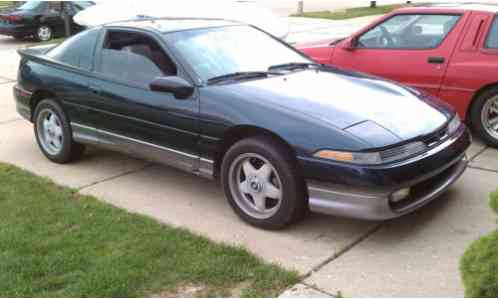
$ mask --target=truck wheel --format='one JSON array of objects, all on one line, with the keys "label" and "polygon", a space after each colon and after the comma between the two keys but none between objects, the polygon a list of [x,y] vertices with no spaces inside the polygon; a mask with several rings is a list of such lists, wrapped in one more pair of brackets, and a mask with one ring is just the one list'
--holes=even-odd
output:
[{"label": "truck wheel", "polygon": [[72,132],[69,121],[64,112],[58,103],[51,99],[47,99],[40,102],[35,109],[34,118],[34,129],[37,142],[44,155],[50,160],[57,163],[62,164],[74,161],[80,159],[84,152],[84,146],[73,141]]},{"label": "truck wheel", "polygon": [[471,109],[471,119],[474,130],[476,131],[483,140],[491,146],[498,148],[498,86],[484,91],[476,100]]},{"label": "truck wheel", "polygon": [[46,25],[42,25],[38,27],[36,31],[36,38],[39,42],[43,42],[51,40],[53,36],[53,33],[52,28]]},{"label": "truck wheel", "polygon": [[301,219],[307,211],[307,206],[304,188],[304,181],[296,166],[294,160],[286,150],[276,141],[268,137],[254,137],[239,141],[228,150],[224,157],[221,168],[221,178],[224,191],[229,203],[235,212],[245,221],[252,225],[265,229],[280,229]]}]

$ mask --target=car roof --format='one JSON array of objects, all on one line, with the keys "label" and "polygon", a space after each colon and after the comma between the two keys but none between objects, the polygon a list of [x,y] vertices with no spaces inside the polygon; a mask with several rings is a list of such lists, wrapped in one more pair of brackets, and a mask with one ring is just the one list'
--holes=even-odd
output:
[{"label": "car roof", "polygon": [[122,27],[157,31],[161,33],[167,33],[190,30],[209,28],[230,26],[244,24],[239,22],[221,19],[197,18],[148,18],[146,17],[142,20],[133,20],[114,22],[103,26],[106,27]]},{"label": "car roof", "polygon": [[445,3],[434,3],[430,4],[418,5],[413,6],[399,9],[398,11],[410,11],[414,10],[419,11],[425,11],[429,12],[434,11],[449,11],[453,12],[457,11],[461,12],[472,11],[480,11],[494,13],[498,13],[498,4],[492,4],[474,3],[470,2],[466,3],[455,3],[447,2]]}]

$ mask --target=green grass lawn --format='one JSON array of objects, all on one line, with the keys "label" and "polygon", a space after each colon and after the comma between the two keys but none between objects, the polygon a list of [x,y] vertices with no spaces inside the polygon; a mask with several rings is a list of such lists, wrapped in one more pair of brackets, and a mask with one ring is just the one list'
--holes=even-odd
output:
[{"label": "green grass lawn", "polygon": [[354,18],[375,15],[379,15],[388,13],[394,10],[403,6],[404,5],[381,5],[374,8],[367,7],[351,8],[347,9],[343,11],[326,11],[310,12],[306,12],[302,14],[294,14],[290,16],[317,18],[336,20],[341,20]]},{"label": "green grass lawn", "polygon": [[190,296],[276,296],[288,286],[297,282],[298,274],[264,262],[243,249],[215,243],[184,230],[167,226],[145,217],[129,213],[101,202],[92,197],[79,195],[75,190],[58,186],[49,181],[12,166],[0,164],[0,297],[128,297],[161,295],[173,297],[186,289],[195,290]]},{"label": "green grass lawn", "polygon": [[12,6],[13,4],[13,2],[11,1],[0,1],[0,8],[6,7],[8,6]]}]

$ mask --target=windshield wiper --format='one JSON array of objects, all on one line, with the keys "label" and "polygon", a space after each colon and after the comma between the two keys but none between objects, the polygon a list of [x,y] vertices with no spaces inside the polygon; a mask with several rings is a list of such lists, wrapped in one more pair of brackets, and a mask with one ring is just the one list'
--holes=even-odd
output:
[{"label": "windshield wiper", "polygon": [[226,81],[255,79],[258,78],[265,78],[271,75],[282,75],[279,73],[270,72],[264,71],[254,71],[250,72],[237,72],[218,76],[208,79],[207,83],[210,84],[215,84]]},{"label": "windshield wiper", "polygon": [[268,70],[274,70],[281,69],[290,70],[307,68],[314,67],[320,67],[321,65],[316,63],[298,62],[290,62],[292,63],[277,64],[279,65],[270,66]]}]

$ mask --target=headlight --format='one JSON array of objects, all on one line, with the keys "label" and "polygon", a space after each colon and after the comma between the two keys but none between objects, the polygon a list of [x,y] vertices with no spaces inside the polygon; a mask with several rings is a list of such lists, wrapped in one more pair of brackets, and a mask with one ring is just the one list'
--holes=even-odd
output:
[{"label": "headlight", "polygon": [[314,157],[342,162],[346,162],[358,164],[379,164],[383,162],[381,158],[380,153],[376,152],[369,153],[351,152],[345,152],[329,150],[322,150],[314,154]]},{"label": "headlight", "polygon": [[462,124],[460,117],[457,115],[455,115],[455,116],[451,121],[448,126],[448,133],[450,136],[454,134],[460,127]]},{"label": "headlight", "polygon": [[389,163],[409,158],[410,157],[421,153],[427,150],[427,145],[422,142],[413,142],[407,144],[377,152],[348,152],[329,150],[322,150],[317,152],[312,156],[319,158],[341,162],[345,162],[357,164],[373,165]]}]

